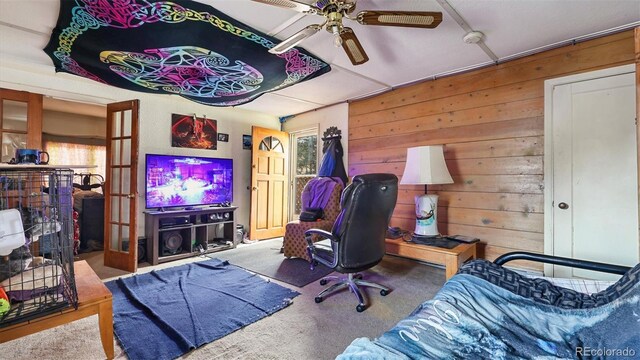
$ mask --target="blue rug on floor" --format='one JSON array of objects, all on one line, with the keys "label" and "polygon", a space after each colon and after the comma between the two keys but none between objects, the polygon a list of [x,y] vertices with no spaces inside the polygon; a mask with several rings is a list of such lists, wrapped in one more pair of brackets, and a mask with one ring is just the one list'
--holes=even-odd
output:
[{"label": "blue rug on floor", "polygon": [[276,284],[264,280],[260,277],[219,259],[212,259],[115,280],[105,283],[113,295],[114,330],[116,337],[129,358],[133,360],[158,359],[173,359],[193,349],[217,339],[280,310],[289,305],[299,293]]}]

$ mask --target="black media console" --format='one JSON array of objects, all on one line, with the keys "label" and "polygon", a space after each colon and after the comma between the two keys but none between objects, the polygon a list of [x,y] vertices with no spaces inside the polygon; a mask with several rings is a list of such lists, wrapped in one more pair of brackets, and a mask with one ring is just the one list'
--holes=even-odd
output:
[{"label": "black media console", "polygon": [[145,211],[145,233],[147,241],[147,261],[153,265],[196,255],[203,252],[212,252],[235,248],[237,244],[234,239],[236,226],[235,211],[238,207],[231,206],[227,207],[211,207],[180,210],[169,210],[161,211],[151,210]]}]

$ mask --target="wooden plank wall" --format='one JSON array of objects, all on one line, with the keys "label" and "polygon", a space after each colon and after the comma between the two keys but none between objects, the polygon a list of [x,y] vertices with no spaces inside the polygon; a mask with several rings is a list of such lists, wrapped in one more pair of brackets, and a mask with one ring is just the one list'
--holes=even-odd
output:
[{"label": "wooden plank wall", "polygon": [[[633,30],[549,51],[495,66],[397,89],[378,96],[351,103],[349,107],[349,177],[364,173],[387,172],[402,176],[407,147],[445,143],[445,158],[455,184],[429,186],[429,192],[439,194],[439,229],[441,233],[470,235],[482,239],[478,256],[491,260],[504,253],[517,250],[543,253],[543,218],[544,80],[593,70],[634,63],[634,37]],[[399,198],[391,225],[409,229],[415,228],[414,196],[424,192],[424,186],[400,186]],[[519,266],[541,269],[539,265],[523,262]]]}]

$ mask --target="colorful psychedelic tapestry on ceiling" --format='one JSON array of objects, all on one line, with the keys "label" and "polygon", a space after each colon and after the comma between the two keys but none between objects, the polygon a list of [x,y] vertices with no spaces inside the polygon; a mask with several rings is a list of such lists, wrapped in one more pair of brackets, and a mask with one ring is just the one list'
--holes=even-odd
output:
[{"label": "colorful psychedelic tapestry on ceiling", "polygon": [[[316,77],[331,70],[328,64],[299,48],[294,48],[284,54],[276,55],[267,52],[280,41],[229,17],[210,6],[193,1],[183,0],[164,1],[142,0],[62,0],[58,22],[44,51],[51,57],[58,72],[66,72],[124,89],[159,94],[176,94],[199,103],[216,106],[234,106],[249,102],[265,93],[281,89]],[[254,5],[247,3],[248,8]]]}]

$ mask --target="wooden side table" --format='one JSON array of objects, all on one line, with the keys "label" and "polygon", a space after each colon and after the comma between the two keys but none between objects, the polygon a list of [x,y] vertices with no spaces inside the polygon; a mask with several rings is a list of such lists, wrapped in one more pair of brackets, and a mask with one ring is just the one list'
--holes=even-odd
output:
[{"label": "wooden side table", "polygon": [[0,344],[9,341],[44,330],[68,323],[91,315],[98,314],[101,340],[107,359],[114,359],[112,294],[91,268],[86,261],[74,262],[75,281],[78,294],[78,309],[71,308],[28,321],[0,329]]},{"label": "wooden side table", "polygon": [[392,239],[386,238],[385,243],[386,253],[423,261],[440,264],[445,266],[447,280],[456,274],[461,265],[468,260],[476,258],[476,243],[462,243],[454,248],[449,249],[405,242],[402,238]]}]

